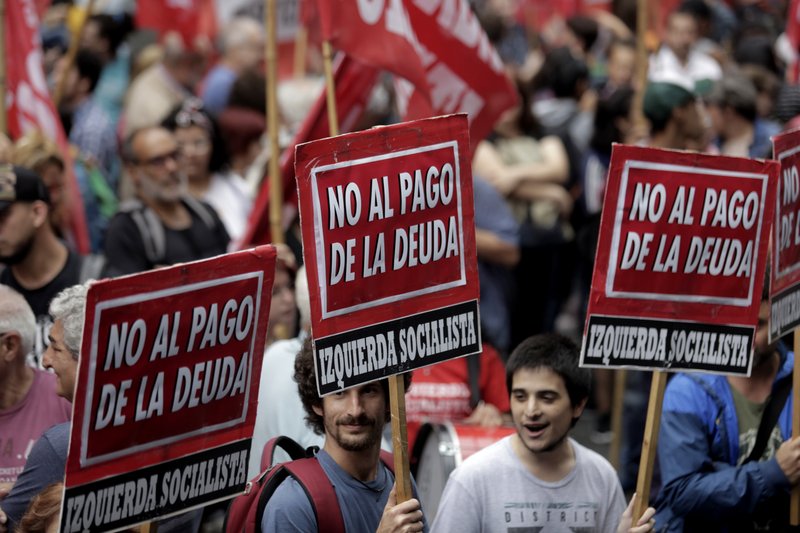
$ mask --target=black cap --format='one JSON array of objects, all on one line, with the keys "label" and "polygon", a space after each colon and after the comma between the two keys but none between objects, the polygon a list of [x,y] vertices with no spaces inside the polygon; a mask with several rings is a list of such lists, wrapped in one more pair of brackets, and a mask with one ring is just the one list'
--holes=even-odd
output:
[{"label": "black cap", "polygon": [[4,209],[15,202],[31,202],[39,200],[50,203],[49,193],[40,176],[31,170],[23,167],[4,164],[0,166],[0,210]]}]

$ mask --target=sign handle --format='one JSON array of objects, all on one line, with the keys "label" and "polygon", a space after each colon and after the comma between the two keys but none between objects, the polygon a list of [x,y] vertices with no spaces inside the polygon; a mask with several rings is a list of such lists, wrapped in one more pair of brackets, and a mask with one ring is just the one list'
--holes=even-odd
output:
[{"label": "sign handle", "polygon": [[326,40],[322,42],[323,61],[326,84],[326,90],[327,106],[330,136],[335,136],[339,135],[339,126],[336,106],[336,102],[332,63],[333,50],[330,42]]},{"label": "sign handle", "polygon": [[667,377],[667,373],[660,371],[653,371],[652,379],[641,456],[636,490],[638,497],[633,513],[633,523],[637,522],[649,505],[650,492],[658,439],[662,406]]},{"label": "sign handle", "polygon": [[158,527],[158,522],[154,522],[150,521],[152,522],[147,522],[141,525],[139,529],[140,533],[157,533]]},{"label": "sign handle", "polygon": [[67,77],[66,73],[72,69],[82,38],[86,22],[93,12],[94,8],[95,0],[88,0],[84,14],[75,32],[71,37],[69,48],[66,57],[66,67],[63,74],[59,79],[53,95],[53,102],[57,110],[62,98]]},{"label": "sign handle", "polygon": [[393,448],[394,458],[397,504],[413,498],[408,454],[408,445],[405,402],[405,385],[403,375],[399,374],[389,377],[389,384]]},{"label": "sign handle", "polygon": [[[792,435],[794,439],[800,437],[800,395],[795,388],[800,384],[800,365],[795,364],[793,370],[793,386],[795,389],[792,398]],[[790,525],[795,526],[800,525],[800,487],[795,486],[791,491],[790,502]],[[794,333],[794,353],[798,355],[800,348],[800,328],[795,328]]]},{"label": "sign handle", "polygon": [[611,422],[612,440],[609,449],[608,458],[613,467],[618,471],[620,466],[620,459],[623,427],[622,427],[624,396],[626,384],[627,372],[624,368],[613,371],[613,394],[611,410]]}]

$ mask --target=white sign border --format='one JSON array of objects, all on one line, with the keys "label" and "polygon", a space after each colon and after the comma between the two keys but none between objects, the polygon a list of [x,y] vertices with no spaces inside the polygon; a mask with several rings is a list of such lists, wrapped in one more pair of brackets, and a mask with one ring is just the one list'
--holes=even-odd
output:
[{"label": "white sign border", "polygon": [[[467,282],[466,278],[461,178],[458,144],[455,140],[410,149],[336,163],[317,167],[312,170],[310,178],[312,190],[316,258],[320,289],[321,311],[323,320],[382,305],[392,303],[465,285]],[[452,148],[454,157],[458,220],[459,245],[461,250],[460,259],[460,277],[456,280],[374,300],[331,311],[327,309],[328,302],[326,280],[325,244],[318,185],[318,173],[401,157],[438,150],[444,148]]]},{"label": "white sign border", "polygon": [[766,192],[769,176],[765,174],[703,168],[689,166],[637,160],[627,160],[624,165],[614,218],[614,226],[605,287],[605,297],[610,298],[621,298],[692,303],[703,303],[729,305],[736,307],[750,307],[752,300],[757,261],[753,261],[749,278],[748,296],[744,298],[733,298],[709,296],[701,296],[689,294],[676,294],[633,292],[614,290],[613,286],[616,273],[616,268],[620,238],[620,228],[624,211],[625,196],[627,189],[629,171],[633,168],[671,172],[677,172],[762,180],[762,188],[759,206],[761,214],[756,231],[754,255],[758,253],[764,215]]}]

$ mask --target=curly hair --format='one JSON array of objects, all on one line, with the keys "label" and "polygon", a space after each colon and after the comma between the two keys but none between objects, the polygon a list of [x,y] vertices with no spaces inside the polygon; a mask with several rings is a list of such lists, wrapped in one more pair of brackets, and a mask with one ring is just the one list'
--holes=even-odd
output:
[{"label": "curly hair", "polygon": [[32,499],[16,530],[17,533],[46,533],[50,524],[54,520],[58,520],[61,507],[61,499],[63,488],[63,484],[59,482],[47,486]]},{"label": "curly hair", "polygon": [[[306,413],[305,419],[308,426],[317,434],[321,435],[325,433],[323,416],[316,413],[314,407],[322,408],[322,399],[318,394],[317,388],[313,346],[311,338],[307,336],[295,360],[295,367],[294,379],[298,386],[299,395]],[[388,379],[383,379],[379,381],[386,400],[386,418],[388,421],[390,412],[389,397],[389,386]],[[411,373],[407,372],[403,374],[406,392],[409,388],[411,383]]]}]

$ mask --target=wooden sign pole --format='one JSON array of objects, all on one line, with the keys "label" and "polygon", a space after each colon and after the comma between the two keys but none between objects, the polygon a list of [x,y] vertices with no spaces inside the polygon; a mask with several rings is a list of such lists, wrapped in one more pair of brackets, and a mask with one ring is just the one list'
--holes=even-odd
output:
[{"label": "wooden sign pole", "polygon": [[332,60],[333,53],[331,45],[329,41],[323,41],[322,45],[323,57],[323,64],[326,83],[326,97],[330,135],[335,136],[339,134],[339,128],[333,75]]},{"label": "wooden sign pole", "polygon": [[269,214],[272,244],[284,243],[282,223],[282,199],[283,195],[279,161],[280,148],[279,143],[279,113],[277,99],[277,45],[276,0],[265,0],[265,27],[267,35],[266,44],[266,53],[267,81],[266,86],[267,118],[270,147],[269,170],[270,209]]},{"label": "wooden sign pole", "polygon": [[[408,453],[408,444],[405,405],[405,383],[402,375],[395,375],[388,378],[390,391],[389,397],[391,413],[392,435],[395,473],[397,504],[413,498]],[[333,52],[329,41],[324,41],[322,46],[323,52],[323,62],[326,81],[326,93],[330,135],[335,136],[339,134],[339,128],[333,76],[332,60]]]},{"label": "wooden sign pole", "polygon": [[308,32],[305,26],[300,25],[298,28],[295,38],[294,58],[293,73],[295,78],[299,79],[305,77],[306,73],[306,58],[308,46]]},{"label": "wooden sign pole", "polygon": [[[796,385],[800,383],[800,365],[795,364],[793,370],[793,386],[794,390],[792,396],[792,434],[793,438],[800,437],[800,394],[797,394]],[[791,491],[790,502],[790,525],[795,526],[800,525],[800,487],[795,486]],[[794,333],[794,354],[800,353],[800,328],[795,328]]]},{"label": "wooden sign pole", "polygon": [[662,406],[667,377],[667,373],[662,371],[653,371],[652,379],[641,456],[636,491],[638,495],[636,505],[633,511],[633,524],[637,523],[649,505],[651,483],[655,460]]},{"label": "wooden sign pole", "polygon": [[73,67],[75,60],[81,41],[86,22],[93,12],[94,8],[95,0],[88,0],[86,7],[86,13],[82,18],[75,32],[71,37],[69,48],[65,59],[66,65],[62,75],[57,83],[53,97],[53,102],[57,110],[61,102],[67,77],[67,73]]},{"label": "wooden sign pole", "polygon": [[621,460],[621,444],[623,436],[622,420],[623,416],[624,396],[626,384],[627,372],[625,369],[619,369],[613,372],[613,394],[611,410],[611,424],[612,438],[608,454],[608,460],[617,471],[619,471]]},{"label": "wooden sign pole", "polygon": [[389,377],[392,436],[396,485],[396,496],[398,504],[413,498],[411,483],[409,461],[405,401],[405,384],[403,374]]},{"label": "wooden sign pole", "polygon": [[633,102],[630,113],[633,124],[640,127],[646,124],[646,119],[644,115],[643,108],[644,93],[646,89],[648,65],[648,53],[646,43],[646,38],[649,27],[649,23],[648,0],[637,0],[637,21],[636,44],[635,92]]}]

